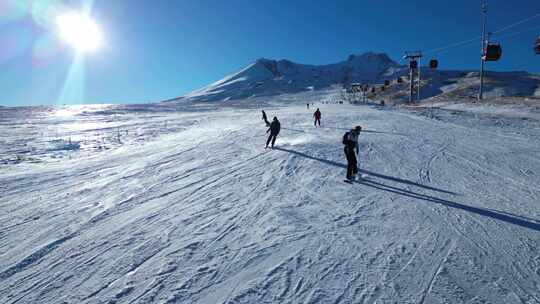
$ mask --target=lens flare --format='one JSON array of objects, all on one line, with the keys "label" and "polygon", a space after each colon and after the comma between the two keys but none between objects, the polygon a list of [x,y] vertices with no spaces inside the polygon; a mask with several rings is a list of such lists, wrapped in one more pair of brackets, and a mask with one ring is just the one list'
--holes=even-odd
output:
[{"label": "lens flare", "polygon": [[78,54],[74,58],[67,75],[65,82],[58,99],[57,104],[84,104],[85,82],[85,56]]},{"label": "lens flare", "polygon": [[33,1],[31,9],[31,14],[34,21],[39,26],[49,30],[54,30],[55,24],[55,18],[62,12],[68,9],[66,6],[64,6],[60,0],[40,0],[38,1]]},{"label": "lens flare", "polygon": [[29,13],[30,8],[31,0],[0,0],[0,24],[7,23],[14,21],[23,17]]}]

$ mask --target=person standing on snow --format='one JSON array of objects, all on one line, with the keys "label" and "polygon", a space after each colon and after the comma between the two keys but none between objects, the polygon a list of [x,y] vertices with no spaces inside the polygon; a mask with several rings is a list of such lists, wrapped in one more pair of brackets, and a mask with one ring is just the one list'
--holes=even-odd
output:
[{"label": "person standing on snow", "polygon": [[264,110],[262,110],[262,118],[266,124],[267,128],[268,127],[270,126],[270,122],[268,121],[267,116]]},{"label": "person standing on snow", "polygon": [[309,111],[309,103],[307,103],[307,108]]},{"label": "person standing on snow", "polygon": [[321,117],[321,113],[318,107],[317,109],[313,115],[315,119],[314,124],[316,127],[318,122],[319,127],[321,123],[320,121]]},{"label": "person standing on snow", "polygon": [[355,128],[345,133],[343,137],[344,151],[347,161],[347,173],[346,177],[348,181],[353,181],[358,171],[357,157],[359,149],[358,142],[358,137],[361,130],[361,126],[356,126]]},{"label": "person standing on snow", "polygon": [[278,134],[279,134],[280,130],[280,123],[277,118],[278,117],[274,117],[272,123],[271,123],[269,128],[266,133],[269,133],[270,131],[270,134],[267,140],[265,149],[269,147],[268,146],[271,142],[271,148],[273,148]]}]

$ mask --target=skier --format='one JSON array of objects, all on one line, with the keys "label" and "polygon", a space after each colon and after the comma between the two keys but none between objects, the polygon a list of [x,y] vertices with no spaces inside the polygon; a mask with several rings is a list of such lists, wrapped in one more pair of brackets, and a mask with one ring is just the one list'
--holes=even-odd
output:
[{"label": "skier", "polygon": [[270,134],[267,140],[265,149],[269,147],[268,146],[271,142],[271,148],[273,148],[278,134],[279,134],[280,130],[280,123],[277,118],[278,117],[274,117],[272,122],[269,127],[269,128],[266,133],[269,133],[270,131]]},{"label": "skier", "polygon": [[357,161],[357,157],[359,149],[358,142],[358,137],[361,130],[361,126],[356,126],[355,128],[347,132],[343,136],[344,151],[347,161],[347,176],[346,174],[347,181],[352,182],[355,178],[355,177],[358,172]]},{"label": "skier", "polygon": [[314,113],[313,115],[315,119],[314,124],[316,127],[318,122],[319,127],[321,123],[320,121],[321,117],[321,113],[318,107],[317,109]]},{"label": "skier", "polygon": [[309,111],[309,103],[307,103],[307,108]]},{"label": "skier", "polygon": [[267,127],[271,126],[270,125],[270,122],[268,121],[267,116],[264,110],[262,110],[262,118],[264,121]]}]

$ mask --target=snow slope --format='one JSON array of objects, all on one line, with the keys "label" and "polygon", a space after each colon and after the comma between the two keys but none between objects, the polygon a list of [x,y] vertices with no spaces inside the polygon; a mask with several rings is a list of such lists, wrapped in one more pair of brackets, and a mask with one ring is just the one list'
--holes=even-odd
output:
[{"label": "snow slope", "polygon": [[[526,118],[495,115],[480,108],[473,114],[436,110],[432,113],[403,110],[398,111],[351,105],[322,105],[323,128],[314,128],[304,102],[315,97],[308,94],[289,95],[232,105],[148,105],[109,107],[80,112],[39,110],[22,113],[12,109],[2,112],[0,150],[35,157],[35,161],[4,162],[0,169],[0,303],[480,303],[540,303],[540,159],[540,114]],[[367,178],[352,185],[342,182],[345,173],[341,137],[347,128],[359,124],[364,126],[360,144],[360,167]],[[269,116],[278,115],[283,127],[275,150],[264,150],[265,130],[259,114],[263,105]],[[62,153],[42,150],[37,129],[52,139],[82,138],[80,149]],[[35,150],[27,151],[18,142],[28,133]]]}]

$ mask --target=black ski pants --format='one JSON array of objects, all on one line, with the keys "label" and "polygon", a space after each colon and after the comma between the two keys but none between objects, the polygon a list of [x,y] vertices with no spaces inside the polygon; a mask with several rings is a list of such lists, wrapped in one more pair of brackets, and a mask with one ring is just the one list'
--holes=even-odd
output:
[{"label": "black ski pants", "polygon": [[352,179],[354,175],[358,174],[357,160],[356,155],[353,148],[345,147],[344,150],[347,161],[347,174],[346,176],[348,180]]},{"label": "black ski pants", "polygon": [[271,134],[269,136],[266,143],[266,148],[271,142],[271,147],[273,148],[278,134],[269,133]]}]

